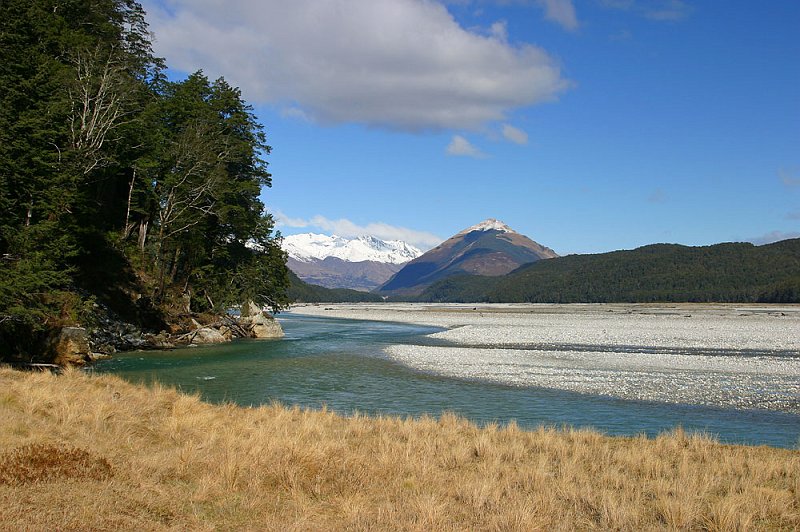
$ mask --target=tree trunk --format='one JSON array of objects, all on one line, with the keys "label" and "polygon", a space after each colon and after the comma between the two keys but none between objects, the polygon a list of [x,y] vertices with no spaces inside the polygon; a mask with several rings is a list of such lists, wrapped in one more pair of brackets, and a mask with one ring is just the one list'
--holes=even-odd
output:
[{"label": "tree trunk", "polygon": [[132,194],[134,187],[136,176],[136,170],[134,167],[132,177],[130,183],[128,196],[127,201],[127,207],[126,212],[125,223],[123,233],[123,241],[129,237],[133,227],[133,225],[130,221],[130,214],[131,208]]},{"label": "tree trunk", "polygon": [[174,280],[177,272],[181,251],[181,246],[182,245],[178,244],[175,250],[174,256],[169,277],[170,285]]},{"label": "tree trunk", "polygon": [[148,222],[146,219],[142,219],[139,224],[138,239],[138,243],[140,251],[144,251],[148,228]]}]

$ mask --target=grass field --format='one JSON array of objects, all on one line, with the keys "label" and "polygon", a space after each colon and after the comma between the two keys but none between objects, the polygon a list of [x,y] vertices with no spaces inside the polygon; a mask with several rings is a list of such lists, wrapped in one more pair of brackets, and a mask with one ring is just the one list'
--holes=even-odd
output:
[{"label": "grass field", "polygon": [[417,419],[346,417],[323,411],[308,411],[276,405],[253,408],[210,405],[172,389],[139,387],[110,376],[90,376],[73,370],[59,376],[0,369],[0,530],[236,529],[301,530],[344,529],[452,530],[690,529],[729,530],[800,528],[800,451],[718,444],[707,437],[676,431],[653,439],[609,437],[588,431],[546,429],[524,431],[514,426],[480,428],[455,416]]}]

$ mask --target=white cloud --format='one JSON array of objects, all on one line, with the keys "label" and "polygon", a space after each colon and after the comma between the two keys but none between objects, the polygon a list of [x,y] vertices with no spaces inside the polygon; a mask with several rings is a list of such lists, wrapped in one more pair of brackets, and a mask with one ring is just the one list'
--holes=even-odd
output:
[{"label": "white cloud", "polygon": [[333,220],[321,215],[316,215],[310,219],[294,218],[287,216],[280,211],[273,211],[277,227],[304,228],[320,230],[343,237],[355,237],[365,235],[373,236],[385,240],[401,240],[425,250],[429,249],[441,243],[443,239],[429,232],[415,230],[403,227],[394,226],[381,222],[373,222],[363,226],[346,219],[339,219]]},{"label": "white cloud", "polygon": [[784,232],[776,230],[758,237],[753,238],[748,241],[756,245],[762,245],[776,242],[788,239],[800,238],[800,232]]},{"label": "white cloud", "polygon": [[448,155],[457,156],[465,156],[475,158],[485,158],[486,154],[470,143],[467,139],[460,135],[454,135],[449,145],[447,146],[446,151]]},{"label": "white cloud", "polygon": [[528,134],[524,131],[509,124],[504,124],[502,130],[503,137],[507,140],[514,143],[521,145],[526,145],[528,142]]},{"label": "white cloud", "polygon": [[[504,120],[512,110],[552,100],[571,84],[561,77],[559,66],[544,50],[532,45],[512,45],[506,40],[504,25],[495,26],[489,35],[462,27],[441,3],[428,0],[242,0],[223,2],[212,0],[145,0],[157,53],[165,57],[171,67],[185,71],[204,70],[211,78],[224,75],[229,82],[242,88],[244,96],[249,102],[272,104],[321,123],[355,123],[407,131],[454,129],[476,129],[488,122]],[[569,21],[569,9],[562,5],[566,1],[546,0],[545,5],[549,18]]]},{"label": "white cloud", "polygon": [[491,35],[504,42],[508,40],[507,22],[503,21],[499,21],[491,24],[490,31]]},{"label": "white cloud", "polygon": [[544,9],[546,18],[557,23],[567,30],[576,30],[578,27],[578,22],[574,6],[571,0],[537,0],[537,3],[541,5]]}]

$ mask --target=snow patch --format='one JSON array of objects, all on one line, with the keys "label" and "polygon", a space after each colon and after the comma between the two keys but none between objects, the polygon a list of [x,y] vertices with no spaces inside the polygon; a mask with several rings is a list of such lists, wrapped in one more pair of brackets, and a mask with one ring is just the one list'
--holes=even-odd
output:
[{"label": "snow patch", "polygon": [[471,232],[482,231],[492,231],[490,230],[509,233],[517,233],[504,223],[494,218],[490,218],[478,224],[472,226],[460,232],[459,234],[467,234]]},{"label": "snow patch", "polygon": [[367,235],[354,238],[348,238],[311,233],[284,236],[282,247],[290,257],[301,262],[311,262],[317,260],[323,260],[328,257],[333,257],[350,262],[371,261],[394,264],[402,264],[422,255],[422,251],[406,242],[395,240],[386,241]]}]

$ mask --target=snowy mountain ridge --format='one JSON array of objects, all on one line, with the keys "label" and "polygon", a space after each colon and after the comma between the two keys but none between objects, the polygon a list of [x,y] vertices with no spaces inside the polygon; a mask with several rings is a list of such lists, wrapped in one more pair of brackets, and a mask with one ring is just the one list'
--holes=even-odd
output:
[{"label": "snowy mountain ridge", "polygon": [[361,236],[354,238],[347,238],[334,235],[330,236],[312,233],[284,236],[282,247],[288,254],[290,258],[306,263],[324,260],[329,257],[334,257],[349,262],[357,262],[370,261],[393,264],[402,264],[422,255],[422,251],[406,242],[395,240],[386,241],[370,236]]}]

